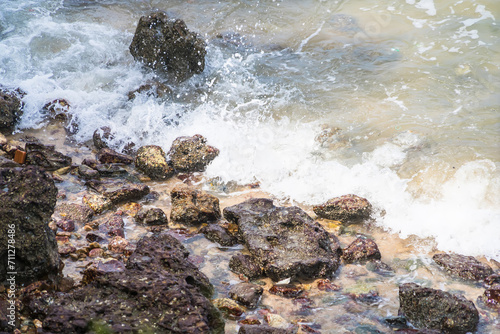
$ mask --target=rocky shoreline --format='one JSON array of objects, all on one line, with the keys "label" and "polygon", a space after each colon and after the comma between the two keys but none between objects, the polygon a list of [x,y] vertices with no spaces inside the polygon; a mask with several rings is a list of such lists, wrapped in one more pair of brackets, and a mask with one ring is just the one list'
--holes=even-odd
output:
[{"label": "rocky shoreline", "polygon": [[[309,208],[294,206],[259,191],[259,185],[222,184],[217,180],[206,180],[202,172],[219,153],[202,135],[178,137],[169,149],[153,145],[138,147],[130,142],[122,153],[114,151],[106,142],[115,135],[110,128],[96,129],[92,143],[77,145],[66,140],[72,132],[69,104],[63,99],[52,101],[45,107],[51,121],[43,130],[11,134],[22,114],[22,92],[2,89],[0,109],[0,165],[0,253],[6,265],[0,269],[0,333],[391,333],[485,333],[500,330],[500,265],[496,262],[455,254],[445,254],[434,249],[423,257],[413,257],[418,252],[411,241],[404,241],[376,227],[371,215],[373,208],[368,200],[350,193]],[[130,51],[138,61],[165,74],[171,83],[203,71],[204,44],[180,20],[170,21],[164,14],[158,13],[141,19]],[[13,224],[15,231],[15,327],[10,323],[8,308],[11,294],[7,264],[9,249],[8,235]],[[168,40],[183,40],[177,54],[167,54],[168,61],[153,60],[161,50],[172,50],[172,44],[153,45],[159,36],[150,34],[152,27]],[[390,249],[398,242],[405,245],[405,251]],[[58,145],[46,145],[50,138],[59,137]],[[141,49],[160,50],[155,53],[141,53]],[[151,87],[158,95],[161,85]]]}]

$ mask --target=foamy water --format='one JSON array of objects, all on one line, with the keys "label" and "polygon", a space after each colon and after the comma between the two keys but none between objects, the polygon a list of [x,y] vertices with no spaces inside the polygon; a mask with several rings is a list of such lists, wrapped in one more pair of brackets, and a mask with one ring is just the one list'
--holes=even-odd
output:
[{"label": "foamy water", "polygon": [[[63,98],[70,102],[73,120],[78,127],[75,139],[81,142],[88,141],[97,127],[110,125],[117,133],[114,146],[121,149],[131,140],[138,145],[157,144],[168,150],[175,137],[200,133],[222,152],[207,169],[207,176],[245,183],[259,181],[263,190],[296,203],[317,204],[335,196],[352,193],[368,198],[377,208],[377,223],[404,236],[434,237],[440,250],[500,259],[500,113],[499,6],[495,0],[457,1],[408,0],[404,2],[380,1],[375,5],[370,2],[288,1],[257,1],[249,3],[206,1],[200,2],[174,1],[124,2],[120,1],[0,1],[0,85],[21,88],[26,92],[24,115],[18,129],[41,128],[48,120],[40,109],[55,98]],[[135,63],[128,50],[139,17],[154,9],[165,9],[171,16],[185,19],[188,27],[201,33],[209,43],[205,72],[174,88],[172,98],[161,100],[143,95],[130,102],[126,93],[155,78],[154,74]],[[214,41],[216,34],[227,32],[238,33],[247,40],[242,46],[226,45]]]}]

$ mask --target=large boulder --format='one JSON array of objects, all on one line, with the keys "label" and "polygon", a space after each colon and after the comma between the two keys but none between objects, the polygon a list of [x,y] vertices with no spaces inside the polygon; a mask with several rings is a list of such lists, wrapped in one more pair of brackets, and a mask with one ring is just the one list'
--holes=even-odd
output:
[{"label": "large boulder", "polygon": [[191,137],[180,137],[175,139],[168,153],[170,159],[175,170],[179,172],[203,172],[209,163],[218,156],[219,152],[217,148],[207,145],[206,140],[203,136],[198,134]]},{"label": "large boulder", "polygon": [[37,303],[30,303],[32,314],[37,314],[37,318],[43,320],[43,331],[50,333],[155,333],[163,334],[189,333],[200,334],[205,333],[224,334],[224,322],[219,312],[209,301],[213,288],[204,274],[188,261],[188,252],[179,241],[168,235],[155,235],[139,240],[136,251],[131,255],[125,269],[88,272],[86,276],[87,283],[64,295],[55,295],[52,303],[48,306]]},{"label": "large boulder", "polygon": [[158,180],[165,179],[170,177],[174,175],[174,170],[167,161],[163,150],[160,146],[152,145],[140,147],[137,153],[135,160],[135,164],[136,168],[148,176],[152,179]]},{"label": "large boulder", "polygon": [[454,295],[450,293],[439,290],[429,288],[425,288],[413,283],[406,283],[399,287],[400,314],[405,316],[412,325],[418,328],[436,329],[446,333],[461,333],[474,332],[479,321],[479,315],[474,303],[459,295]]},{"label": "large boulder", "polygon": [[328,233],[321,225],[316,222],[301,209],[297,207],[275,207],[272,200],[260,198],[261,199],[251,199],[242,203],[224,209],[224,217],[229,221],[238,225],[239,234],[253,257],[264,269],[265,274],[276,282],[288,278],[303,278],[307,279],[331,277],[340,265],[340,259],[336,249],[332,249],[332,240],[337,238]]},{"label": "large boulder", "polygon": [[174,20],[170,20],[165,12],[157,12],[140,18],[136,31],[129,49],[133,57],[147,66],[161,73],[167,73],[172,74],[177,81],[182,81],[187,79],[193,75],[203,72],[205,66],[206,44],[204,40],[196,34],[188,30],[186,24],[180,19]]},{"label": "large boulder", "polygon": [[14,129],[16,125],[19,121],[22,114],[22,103],[20,99],[16,93],[5,90],[0,88],[0,133],[10,134]]},{"label": "large boulder", "polygon": [[[8,272],[16,272],[16,284],[28,283],[47,278],[55,278],[62,268],[54,233],[48,226],[56,204],[57,189],[52,178],[38,167],[28,167],[24,168],[0,168],[0,257],[5,264],[0,267],[0,282],[5,282]],[[15,263],[7,262],[8,258]]]},{"label": "large boulder", "polygon": [[191,226],[197,226],[206,223],[216,222],[221,216],[218,198],[204,192],[186,186],[182,184],[173,188],[171,192],[171,198],[172,208],[170,217],[172,222],[175,223]]},{"label": "large boulder", "polygon": [[432,259],[440,266],[453,276],[457,276],[467,280],[474,280],[478,281],[483,280],[494,273],[491,267],[479,261],[471,256],[467,256],[456,254],[450,254],[442,253],[440,254],[435,254]]},{"label": "large boulder", "polygon": [[313,210],[318,217],[340,221],[344,223],[354,223],[360,221],[369,217],[372,210],[372,206],[367,199],[351,194],[330,199],[326,203],[319,205],[313,207]]}]

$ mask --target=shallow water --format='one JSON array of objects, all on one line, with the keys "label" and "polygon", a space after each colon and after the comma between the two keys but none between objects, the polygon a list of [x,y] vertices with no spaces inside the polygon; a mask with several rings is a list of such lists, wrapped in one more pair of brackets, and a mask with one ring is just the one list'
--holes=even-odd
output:
[{"label": "shallow water", "polygon": [[[110,126],[118,133],[112,145],[119,150],[132,140],[138,145],[157,144],[167,150],[175,137],[200,133],[222,152],[207,169],[206,177],[245,184],[258,181],[263,191],[287,203],[317,204],[335,196],[352,193],[368,198],[376,208],[376,225],[411,241],[420,240],[413,247],[429,251],[421,240],[429,237],[436,249],[500,260],[500,56],[500,5],[497,0],[315,1],[98,1],[10,1],[0,0],[0,84],[25,90],[25,111],[18,130],[43,129],[49,120],[41,107],[59,97],[70,102],[76,142],[87,142],[99,126]],[[143,95],[130,102],[126,94],[156,76],[133,61],[128,49],[139,17],[156,9],[165,10],[170,16],[184,19],[189,28],[202,34],[208,43],[207,65],[203,73],[173,88],[174,93],[164,100]],[[233,43],[225,43],[215,37],[222,33],[233,34]],[[227,196],[224,191],[204,186],[220,196]]]}]

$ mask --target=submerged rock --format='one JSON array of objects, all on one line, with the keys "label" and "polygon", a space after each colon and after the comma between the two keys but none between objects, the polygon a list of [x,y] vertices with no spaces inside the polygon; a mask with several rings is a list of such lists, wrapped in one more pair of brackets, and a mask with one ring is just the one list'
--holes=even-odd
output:
[{"label": "submerged rock", "polygon": [[399,291],[399,296],[400,306],[399,313],[407,318],[410,323],[418,328],[424,328],[441,330],[446,333],[460,333],[475,332],[479,319],[479,315],[477,310],[473,303],[461,296],[438,290],[429,288],[425,288],[413,283],[407,283],[400,286]]},{"label": "submerged rock", "polygon": [[205,223],[216,222],[221,216],[218,198],[204,192],[183,185],[179,185],[172,189],[171,194],[172,209],[171,212],[171,221],[175,223],[183,224],[192,226],[196,226]]},{"label": "submerged rock", "polygon": [[373,240],[359,237],[354,241],[345,249],[344,248],[342,258],[346,264],[357,263],[364,263],[368,261],[381,259],[381,255],[377,245]]},{"label": "submerged rock", "polygon": [[163,150],[160,146],[152,145],[140,147],[136,154],[135,164],[136,168],[148,176],[153,179],[165,179],[171,177],[174,173],[173,169],[167,161]]},{"label": "submerged rock", "polygon": [[152,83],[142,85],[137,89],[128,93],[129,100],[136,98],[140,94],[146,94],[153,97],[158,98],[165,98],[169,96],[173,93],[172,88],[165,84],[157,81]]},{"label": "submerged rock", "polygon": [[179,172],[203,172],[209,163],[218,156],[219,152],[217,148],[207,145],[204,137],[200,135],[195,135],[191,137],[180,137],[175,139],[168,153],[168,155],[172,162],[174,169]]},{"label": "submerged rock", "polygon": [[205,65],[206,45],[203,39],[195,33],[189,31],[185,23],[181,19],[174,20],[170,20],[165,12],[156,12],[149,15],[141,17],[138,24],[131,44],[129,49],[133,57],[147,66],[161,73],[167,73],[172,74],[177,81],[182,81],[187,79],[193,75],[203,72]]},{"label": "submerged rock", "polygon": [[277,328],[266,325],[244,325],[239,328],[238,334],[293,334],[297,333],[297,331],[293,329],[287,329]]},{"label": "submerged rock", "polygon": [[471,256],[467,256],[456,254],[446,254],[435,254],[432,259],[440,266],[453,276],[457,276],[467,280],[472,280],[479,281],[483,280],[494,273],[491,267],[477,260]]},{"label": "submerged rock", "polygon": [[53,171],[65,167],[70,166],[72,162],[71,158],[55,150],[54,145],[45,145],[37,143],[26,143],[26,163],[29,165],[36,165],[41,167],[49,171]]},{"label": "submerged rock", "polygon": [[320,205],[314,206],[313,210],[318,217],[340,221],[344,223],[354,223],[369,217],[371,213],[372,206],[367,199],[351,194],[331,199],[325,203]]},{"label": "submerged rock", "polygon": [[304,291],[305,290],[301,287],[290,284],[284,284],[282,285],[273,285],[269,290],[270,293],[273,294],[284,297],[289,298],[296,298],[300,296]]},{"label": "submerged rock", "polygon": [[232,235],[227,229],[222,226],[218,224],[210,224],[204,227],[200,231],[200,233],[203,233],[208,240],[218,243],[222,246],[232,246],[238,243],[237,238]]},{"label": "submerged rock", "polygon": [[37,167],[28,167],[24,168],[0,168],[0,255],[5,265],[0,266],[0,282],[4,282],[8,277],[7,272],[16,272],[16,284],[29,283],[49,277],[55,278],[62,267],[54,232],[50,229],[48,225],[56,204],[57,189],[50,175]]},{"label": "submerged rock", "polygon": [[251,308],[255,308],[259,300],[263,293],[263,288],[257,285],[249,283],[240,283],[231,287],[231,288],[228,294],[233,299],[245,306]]},{"label": "submerged rock", "polygon": [[2,89],[0,89],[0,133],[8,134],[12,133],[12,132],[19,121],[22,115],[22,102],[16,93]]},{"label": "submerged rock", "polygon": [[238,317],[242,315],[245,311],[245,309],[233,300],[228,298],[220,298],[213,300],[213,304],[221,311],[229,316],[236,317]]},{"label": "submerged rock", "polygon": [[71,220],[80,225],[85,225],[91,219],[93,215],[93,211],[87,205],[83,205],[72,203],[62,203],[56,207],[56,210],[54,214],[59,216],[65,219]]},{"label": "submerged rock", "polygon": [[242,203],[224,209],[224,217],[230,222],[237,224],[240,236],[244,241],[250,253],[264,270],[265,274],[276,282],[288,278],[328,278],[336,271],[340,264],[340,258],[336,251],[331,248],[332,244],[330,238],[334,238],[300,208],[296,207],[275,207],[270,199],[251,199]]}]

